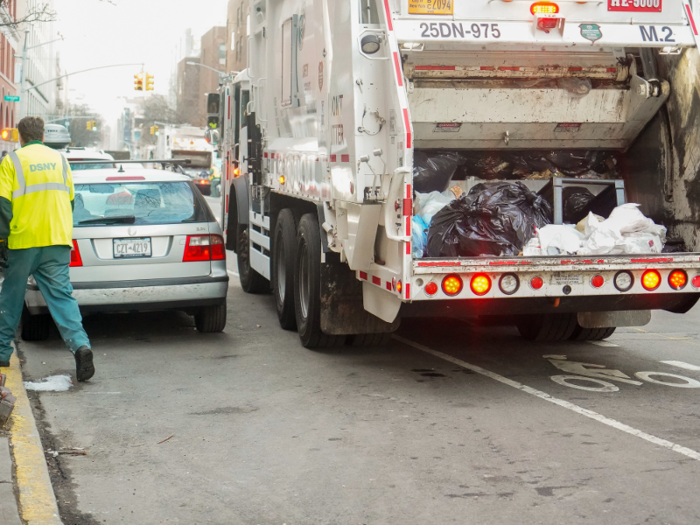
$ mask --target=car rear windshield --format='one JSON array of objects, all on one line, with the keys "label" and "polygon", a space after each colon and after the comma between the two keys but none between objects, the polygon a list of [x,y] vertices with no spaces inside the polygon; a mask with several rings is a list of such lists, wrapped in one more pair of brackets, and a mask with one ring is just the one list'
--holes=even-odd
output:
[{"label": "car rear windshield", "polygon": [[[75,184],[74,215],[73,216],[74,226],[80,227],[122,224],[155,225],[201,222],[207,222],[212,219],[200,197],[196,197],[189,182],[121,182],[117,183]],[[105,219],[104,223],[99,219]]]},{"label": "car rear windshield", "polygon": [[[114,168],[113,164],[98,163],[94,164],[73,164],[70,160],[69,163],[72,171],[92,170],[99,169],[107,169]],[[75,159],[74,162],[80,161],[81,162],[93,160],[105,160],[103,159]]]}]

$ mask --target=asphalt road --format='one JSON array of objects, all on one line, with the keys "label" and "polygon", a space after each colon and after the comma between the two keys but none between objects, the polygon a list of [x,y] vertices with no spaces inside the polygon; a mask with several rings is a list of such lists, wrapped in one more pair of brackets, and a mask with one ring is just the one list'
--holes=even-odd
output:
[{"label": "asphalt road", "polygon": [[[84,320],[96,353],[97,376],[89,383],[75,385],[69,391],[33,394],[36,414],[43,423],[45,448],[53,450],[85,449],[88,455],[49,457],[64,523],[195,524],[505,524],[684,524],[700,522],[700,408],[700,309],[683,316],[655,312],[652,324],[642,329],[622,329],[603,346],[589,343],[533,344],[523,342],[512,327],[483,327],[475,320],[420,320],[405,324],[389,347],[318,352],[302,349],[296,334],[279,329],[271,296],[244,295],[234,276],[228,297],[228,326],[224,334],[200,335],[190,317],[176,313],[94,316]],[[72,359],[55,333],[48,342],[20,345],[27,377],[35,380],[72,371]]]}]

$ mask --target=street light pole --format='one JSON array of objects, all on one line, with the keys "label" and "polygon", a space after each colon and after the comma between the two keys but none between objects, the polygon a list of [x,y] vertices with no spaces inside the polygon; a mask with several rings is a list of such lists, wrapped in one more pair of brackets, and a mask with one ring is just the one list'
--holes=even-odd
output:
[{"label": "street light pole", "polygon": [[196,62],[189,61],[185,63],[188,65],[193,65],[203,67],[215,72],[216,72],[220,75],[220,79],[226,76],[226,73],[209,66],[208,65]]}]

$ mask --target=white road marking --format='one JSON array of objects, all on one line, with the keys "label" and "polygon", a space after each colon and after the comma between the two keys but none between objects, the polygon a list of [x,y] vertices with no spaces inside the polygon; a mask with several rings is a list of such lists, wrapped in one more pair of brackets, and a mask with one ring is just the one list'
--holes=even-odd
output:
[{"label": "white road marking", "polygon": [[700,452],[682,446],[647,433],[593,411],[584,408],[564,400],[556,398],[548,394],[477,366],[473,365],[444,353],[437,351],[399,336],[394,335],[394,339],[414,348],[467,369],[496,381],[564,408],[651,443],[673,451],[692,459],[700,461]]},{"label": "white road marking", "polygon": [[565,356],[564,360],[558,359],[548,359],[552,365],[568,374],[572,374],[594,378],[618,381],[638,386],[642,385],[643,383],[631,379],[629,376],[618,370],[606,369],[604,365],[600,365],[587,363],[567,361]]},{"label": "white road marking", "polygon": [[[596,392],[618,392],[620,388],[611,383],[599,379],[568,375],[558,375],[556,376],[551,376],[552,380],[560,385],[582,390]],[[570,381],[589,382],[595,384],[602,385],[599,387],[589,387],[574,383],[568,382]]]},{"label": "white road marking", "polygon": [[606,347],[619,347],[619,345],[614,344],[607,341],[602,340],[600,341],[588,341],[589,343],[597,346]]},{"label": "white road marking", "polygon": [[[700,382],[686,377],[674,374],[658,372],[637,372],[635,375],[639,378],[651,383],[680,388],[700,388]],[[674,378],[684,382],[682,383],[678,383],[662,381],[657,379],[652,379],[651,376],[657,376]]]},{"label": "white road marking", "polygon": [[680,368],[686,369],[692,371],[700,371],[700,366],[698,366],[687,363],[680,361],[661,361],[661,363]]},{"label": "white road marking", "polygon": [[229,270],[227,270],[227,273],[231,276],[240,277],[239,274],[233,271]]}]

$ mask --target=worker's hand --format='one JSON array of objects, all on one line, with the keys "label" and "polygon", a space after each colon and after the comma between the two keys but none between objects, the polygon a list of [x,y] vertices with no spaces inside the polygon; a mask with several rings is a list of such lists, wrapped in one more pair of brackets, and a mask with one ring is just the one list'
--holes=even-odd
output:
[{"label": "worker's hand", "polygon": [[7,260],[8,256],[7,247],[7,241],[2,239],[0,239],[0,268],[7,268]]}]

